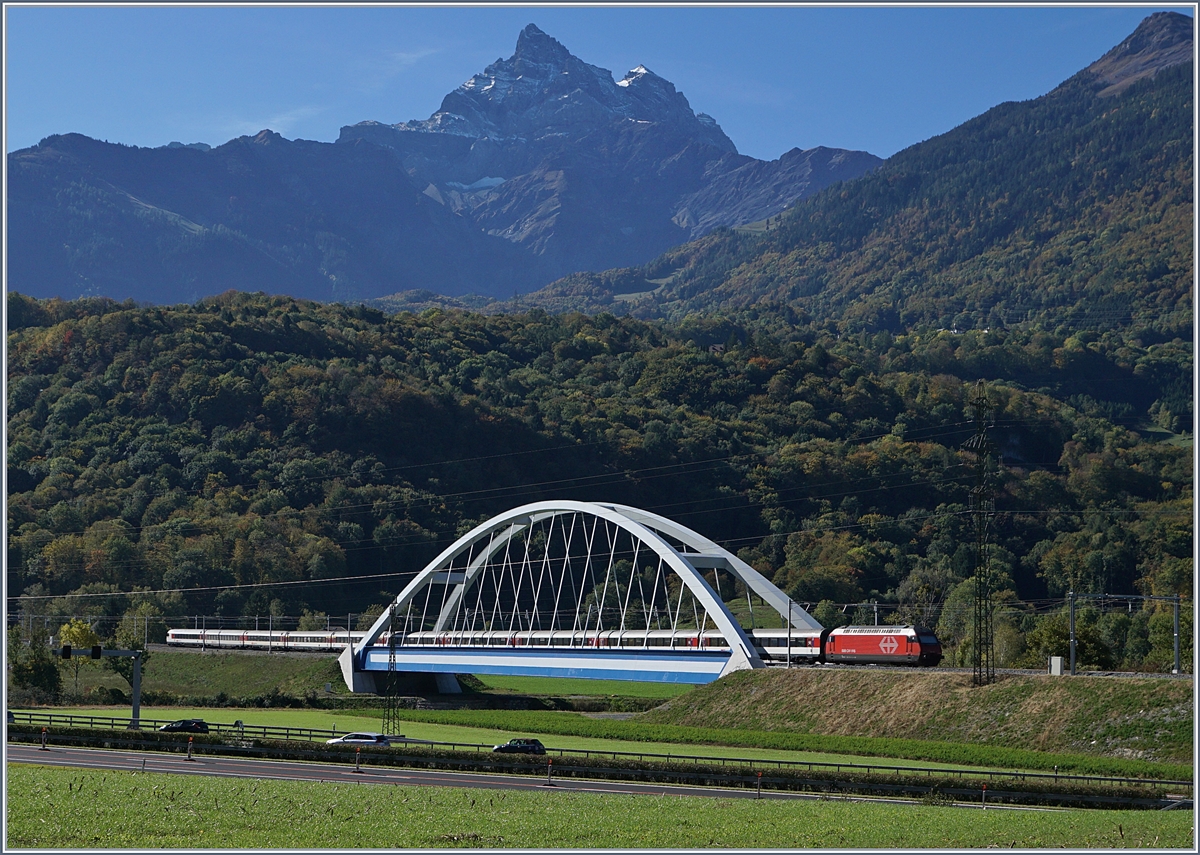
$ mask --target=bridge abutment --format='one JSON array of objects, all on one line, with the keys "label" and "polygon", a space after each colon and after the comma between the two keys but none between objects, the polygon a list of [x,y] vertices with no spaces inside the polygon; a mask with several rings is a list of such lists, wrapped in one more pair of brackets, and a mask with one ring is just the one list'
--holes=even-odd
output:
[{"label": "bridge abutment", "polygon": [[378,693],[374,673],[356,669],[354,659],[354,650],[352,646],[347,646],[339,656],[338,660],[347,688],[354,693]]}]

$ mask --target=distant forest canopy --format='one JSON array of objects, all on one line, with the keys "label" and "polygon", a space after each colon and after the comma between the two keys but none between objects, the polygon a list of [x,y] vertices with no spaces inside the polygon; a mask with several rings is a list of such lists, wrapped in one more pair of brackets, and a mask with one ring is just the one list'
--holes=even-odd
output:
[{"label": "distant forest canopy", "polygon": [[[842,332],[778,315],[688,316],[676,322],[533,311],[493,316],[437,309],[388,316],[377,310],[231,292],[189,306],[143,307],[97,299],[66,302],[8,294],[8,579],[9,613],[100,616],[280,615],[361,613],[386,602],[435,554],[476,523],[521,503],[554,498],[621,502],[665,514],[734,550],[827,623],[852,619],[840,607],[877,599],[888,620],[933,623],[956,656],[965,656],[974,547],[968,503],[975,459],[960,447],[974,431],[966,401],[980,379],[997,412],[992,435],[1002,454],[991,557],[1004,613],[996,634],[1003,664],[1040,663],[1064,641],[1059,605],[1066,591],[1189,596],[1192,589],[1191,339],[1128,322],[1098,333],[1030,323],[1007,329]],[[1083,613],[1084,665],[1170,668],[1170,613],[1160,604],[1119,613]]]},{"label": "distant forest canopy", "polygon": [[[801,322],[822,322],[841,332],[903,332],[924,326],[958,330],[1006,328],[1032,322],[1047,328],[1100,331],[1138,326],[1169,337],[1191,338],[1193,263],[1193,100],[1191,63],[1168,68],[1112,97],[1099,95],[1105,84],[1085,70],[1042,98],[1000,105],[946,133],[897,153],[869,175],[825,189],[753,230],[719,230],[640,267],[574,275],[513,303],[496,304],[489,311],[534,305],[555,311],[612,311],[644,318],[682,318],[695,311],[755,311],[765,316],[785,309]],[[402,307],[403,294],[377,305]]]}]

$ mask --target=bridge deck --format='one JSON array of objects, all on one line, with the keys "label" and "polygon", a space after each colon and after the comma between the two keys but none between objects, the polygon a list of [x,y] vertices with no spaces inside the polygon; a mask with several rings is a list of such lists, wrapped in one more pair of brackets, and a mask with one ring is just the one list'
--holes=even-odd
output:
[{"label": "bridge deck", "polygon": [[[394,669],[401,672],[495,674],[701,684],[716,680],[729,659],[728,649],[711,651],[655,649],[577,649],[550,647],[506,648],[501,649],[446,647],[400,647],[395,649]],[[372,672],[388,672],[391,653],[388,648],[377,647],[367,649],[360,669]]]}]

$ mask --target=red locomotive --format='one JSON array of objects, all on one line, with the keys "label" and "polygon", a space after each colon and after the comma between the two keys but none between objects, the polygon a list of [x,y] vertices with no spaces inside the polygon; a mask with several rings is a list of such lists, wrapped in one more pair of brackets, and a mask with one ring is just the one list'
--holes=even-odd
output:
[{"label": "red locomotive", "polygon": [[941,646],[933,631],[924,627],[909,626],[849,626],[832,629],[792,631],[790,641],[784,629],[756,629],[749,632],[765,662],[810,663],[877,664],[928,667],[937,666],[943,657]]},{"label": "red locomotive", "polygon": [[939,642],[932,630],[917,626],[849,626],[835,629],[822,636],[823,661],[833,663],[889,664],[903,665],[935,666],[942,660],[942,650]]}]

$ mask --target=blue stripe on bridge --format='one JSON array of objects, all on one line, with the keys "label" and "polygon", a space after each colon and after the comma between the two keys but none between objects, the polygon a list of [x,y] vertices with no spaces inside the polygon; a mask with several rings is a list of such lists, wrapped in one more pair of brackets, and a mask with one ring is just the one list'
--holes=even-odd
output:
[{"label": "blue stripe on bridge", "polygon": [[[395,670],[401,672],[484,674],[622,680],[648,682],[703,684],[717,679],[729,659],[729,651],[670,651],[638,649],[576,649],[547,647],[498,649],[443,647],[400,647],[395,649]],[[369,672],[385,672],[389,670],[390,650],[384,646],[367,649],[360,669]]]}]

